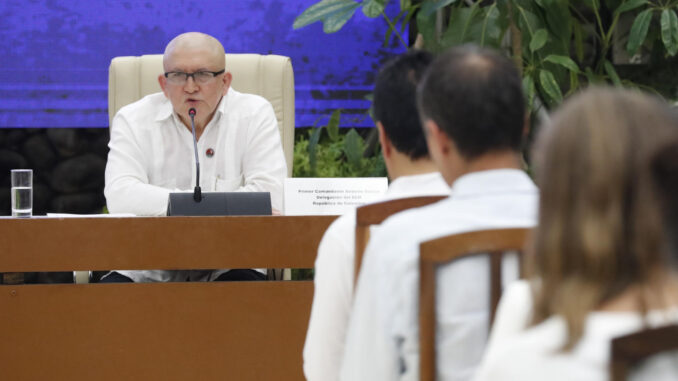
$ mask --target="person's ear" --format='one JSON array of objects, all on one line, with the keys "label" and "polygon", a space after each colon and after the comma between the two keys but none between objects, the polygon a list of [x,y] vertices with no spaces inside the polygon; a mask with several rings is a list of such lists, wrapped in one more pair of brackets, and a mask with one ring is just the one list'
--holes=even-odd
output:
[{"label": "person's ear", "polygon": [[449,154],[451,141],[450,141],[448,136],[442,131],[435,121],[428,119],[424,123],[425,134],[427,138],[427,142],[430,151],[434,151],[445,156]]},{"label": "person's ear", "polygon": [[223,78],[224,87],[223,88],[222,96],[227,94],[228,90],[230,87],[232,79],[232,77],[231,73],[227,71],[227,72],[224,73]]},{"label": "person's ear", "polygon": [[377,125],[379,141],[382,148],[382,153],[386,159],[392,155],[393,145],[385,134],[383,124],[378,120],[376,125]]},{"label": "person's ear", "polygon": [[166,97],[168,97],[168,93],[166,88],[167,84],[167,78],[162,74],[161,73],[158,77],[158,82],[162,90]]}]

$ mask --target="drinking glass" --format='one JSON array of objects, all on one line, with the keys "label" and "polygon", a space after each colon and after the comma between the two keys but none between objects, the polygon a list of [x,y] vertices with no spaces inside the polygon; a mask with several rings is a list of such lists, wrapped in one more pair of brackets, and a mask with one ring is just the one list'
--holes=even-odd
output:
[{"label": "drinking glass", "polygon": [[33,190],[32,183],[33,173],[32,169],[13,169],[11,172],[11,209],[13,217],[26,218],[32,216],[32,206]]}]

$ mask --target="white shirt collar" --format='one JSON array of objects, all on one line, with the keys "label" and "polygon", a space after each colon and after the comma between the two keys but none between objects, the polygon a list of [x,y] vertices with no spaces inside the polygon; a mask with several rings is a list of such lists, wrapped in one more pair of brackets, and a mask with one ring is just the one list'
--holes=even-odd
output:
[{"label": "white shirt collar", "polygon": [[412,175],[401,176],[391,181],[387,190],[387,193],[399,192],[403,189],[409,190],[412,187],[411,184],[422,184],[438,182],[445,182],[439,172],[430,172],[428,173]]},{"label": "white shirt collar", "polygon": [[517,169],[495,169],[489,170],[474,172],[463,175],[454,181],[451,187],[451,192],[454,198],[481,195],[497,193],[518,192],[536,192],[537,189],[535,184],[523,170]]}]

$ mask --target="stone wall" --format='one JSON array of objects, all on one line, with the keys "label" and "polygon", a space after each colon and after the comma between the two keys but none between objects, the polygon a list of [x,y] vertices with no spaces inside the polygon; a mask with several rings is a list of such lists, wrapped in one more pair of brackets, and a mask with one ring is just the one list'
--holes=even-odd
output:
[{"label": "stone wall", "polygon": [[108,149],[109,131],[105,128],[0,128],[0,215],[10,215],[10,169],[29,168],[34,170],[33,215],[43,215],[49,212],[86,214],[101,213],[105,204],[103,193],[104,183],[104,173]]}]

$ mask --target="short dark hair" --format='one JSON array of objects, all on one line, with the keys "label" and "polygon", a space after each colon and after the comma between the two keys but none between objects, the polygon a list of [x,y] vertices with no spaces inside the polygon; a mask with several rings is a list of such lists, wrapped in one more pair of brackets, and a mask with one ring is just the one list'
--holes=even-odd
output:
[{"label": "short dark hair", "polygon": [[521,78],[513,62],[494,51],[471,45],[465,45],[449,49],[438,57],[430,66],[418,88],[417,103],[423,120],[433,120],[446,135],[453,140],[460,154],[466,159],[473,159],[489,152],[508,149],[519,151],[522,145],[525,110]]},{"label": "short dark hair", "polygon": [[414,160],[428,156],[428,150],[425,136],[420,124],[420,118],[416,105],[416,89],[426,69],[434,59],[433,54],[424,51],[412,50],[389,61],[381,68],[377,76],[374,92],[373,108],[375,119],[381,122],[386,135],[397,151],[407,155],[410,159]]}]

